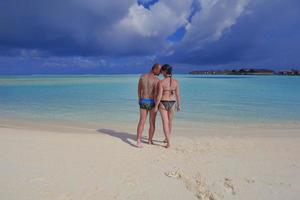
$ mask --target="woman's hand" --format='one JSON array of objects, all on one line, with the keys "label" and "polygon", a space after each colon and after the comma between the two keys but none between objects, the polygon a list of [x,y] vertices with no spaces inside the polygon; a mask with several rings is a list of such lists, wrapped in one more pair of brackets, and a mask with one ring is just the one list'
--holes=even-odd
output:
[{"label": "woman's hand", "polygon": [[156,106],[153,108],[155,113],[156,112],[158,111],[158,105],[154,105]]},{"label": "woman's hand", "polygon": [[179,112],[181,110],[180,105],[177,105],[177,112]]}]

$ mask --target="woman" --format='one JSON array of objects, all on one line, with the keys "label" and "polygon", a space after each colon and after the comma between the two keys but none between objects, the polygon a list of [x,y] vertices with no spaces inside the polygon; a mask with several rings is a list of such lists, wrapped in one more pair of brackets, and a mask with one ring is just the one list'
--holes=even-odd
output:
[{"label": "woman", "polygon": [[166,64],[161,67],[161,73],[163,74],[164,78],[163,80],[159,81],[158,86],[158,91],[155,108],[155,111],[159,110],[160,111],[163,124],[163,128],[165,136],[165,142],[167,143],[166,148],[170,148],[170,137],[172,130],[172,123],[174,114],[174,110],[180,111],[180,94],[179,85],[178,81],[173,78],[172,77],[172,68],[170,65]]}]

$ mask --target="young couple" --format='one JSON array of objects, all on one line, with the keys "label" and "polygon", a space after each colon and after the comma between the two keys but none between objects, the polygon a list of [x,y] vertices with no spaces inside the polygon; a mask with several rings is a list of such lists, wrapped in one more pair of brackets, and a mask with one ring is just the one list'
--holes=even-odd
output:
[{"label": "young couple", "polygon": [[[170,137],[172,130],[172,123],[175,110],[180,111],[180,99],[179,82],[172,77],[172,68],[170,65],[166,64],[162,66],[159,64],[154,64],[150,72],[141,76],[139,80],[138,87],[138,94],[140,109],[140,117],[137,129],[137,147],[142,147],[141,138],[142,138],[142,134],[147,117],[149,112],[149,124],[150,122],[149,131],[148,144],[153,144],[153,138],[155,130],[155,124],[157,111],[159,110],[161,115],[163,125],[163,129],[165,137],[166,148],[170,148]],[[157,77],[161,73],[165,78],[161,80]]]}]

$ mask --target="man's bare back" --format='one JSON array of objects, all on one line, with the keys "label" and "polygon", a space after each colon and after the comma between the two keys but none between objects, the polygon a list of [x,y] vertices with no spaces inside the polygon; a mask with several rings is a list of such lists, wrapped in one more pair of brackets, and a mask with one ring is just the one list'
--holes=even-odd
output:
[{"label": "man's bare back", "polygon": [[140,91],[139,98],[148,98],[155,99],[156,95],[156,88],[159,81],[159,80],[155,75],[151,74],[145,74],[141,76],[139,82]]}]

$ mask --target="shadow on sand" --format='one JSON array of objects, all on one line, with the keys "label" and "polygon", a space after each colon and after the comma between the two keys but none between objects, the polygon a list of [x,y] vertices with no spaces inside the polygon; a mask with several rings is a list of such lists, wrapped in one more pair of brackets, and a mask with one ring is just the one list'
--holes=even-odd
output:
[{"label": "shadow on sand", "polygon": [[117,138],[130,145],[134,147],[138,147],[131,141],[130,140],[136,141],[134,140],[136,140],[136,136],[132,134],[125,132],[120,132],[114,131],[116,130],[101,128],[103,129],[98,129],[97,132],[106,134],[113,137]]},{"label": "shadow on sand", "polygon": [[[110,129],[102,128],[103,129],[98,129],[97,132],[105,134],[119,139],[133,147],[137,147],[135,143],[136,139],[136,135],[131,134],[127,132],[118,132],[114,130]],[[146,143],[147,138],[143,137],[142,139],[142,143]],[[153,140],[153,141],[160,142],[162,141]],[[157,145],[159,144],[155,144],[153,145]],[[160,144],[159,146],[161,146]]]}]

